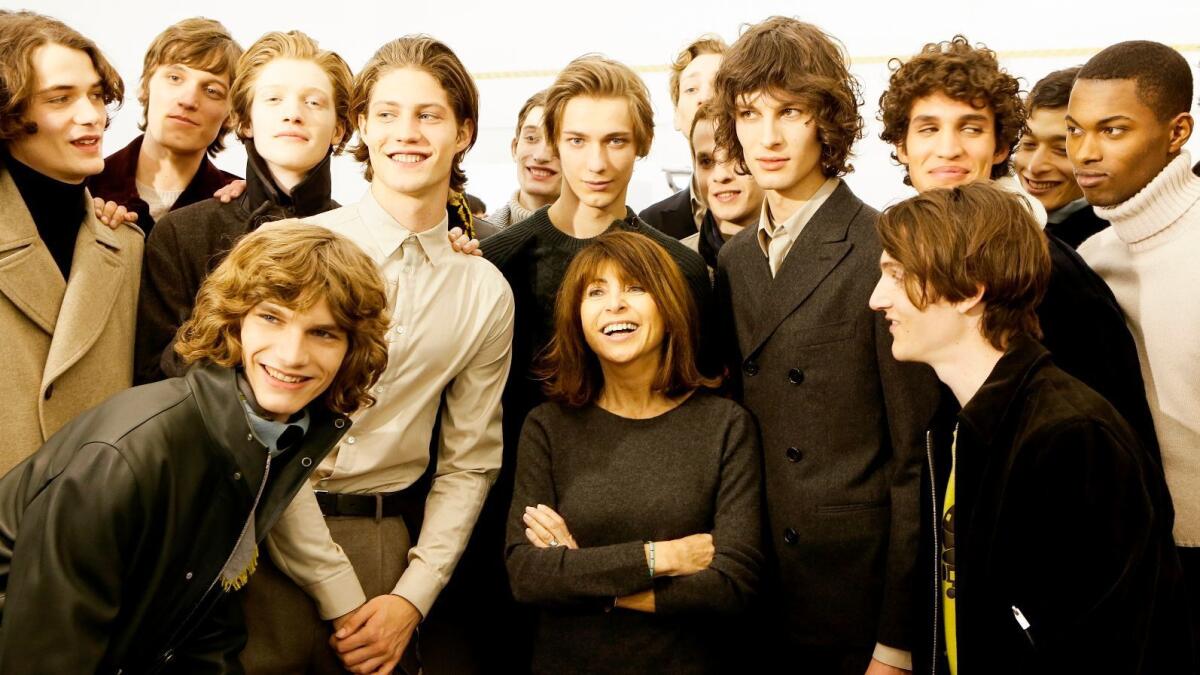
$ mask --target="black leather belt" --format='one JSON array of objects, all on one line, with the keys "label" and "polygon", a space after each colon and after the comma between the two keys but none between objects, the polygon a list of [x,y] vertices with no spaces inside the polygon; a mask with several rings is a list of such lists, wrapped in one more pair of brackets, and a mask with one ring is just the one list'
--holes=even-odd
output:
[{"label": "black leather belt", "polygon": [[322,513],[326,516],[348,516],[380,518],[398,516],[402,514],[406,490],[387,493],[355,494],[330,492],[317,490],[315,494]]}]

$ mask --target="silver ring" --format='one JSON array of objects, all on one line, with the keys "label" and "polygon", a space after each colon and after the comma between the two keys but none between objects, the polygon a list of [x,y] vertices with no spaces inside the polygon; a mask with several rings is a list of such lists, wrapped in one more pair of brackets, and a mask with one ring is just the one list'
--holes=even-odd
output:
[{"label": "silver ring", "polygon": [[555,539],[551,539],[550,543],[549,541],[549,546],[552,547],[557,547],[561,544]]}]

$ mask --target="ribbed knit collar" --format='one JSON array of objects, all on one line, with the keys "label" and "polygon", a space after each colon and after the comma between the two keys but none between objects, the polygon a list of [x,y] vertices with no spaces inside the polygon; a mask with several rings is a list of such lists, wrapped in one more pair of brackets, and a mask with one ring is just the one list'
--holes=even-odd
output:
[{"label": "ribbed knit collar", "polygon": [[1182,150],[1156,177],[1131,198],[1113,207],[1095,207],[1095,213],[1101,218],[1110,222],[1117,236],[1132,249],[1143,250],[1155,247],[1171,238],[1167,234],[1172,226],[1200,200],[1200,177],[1192,173],[1190,153]]},{"label": "ribbed knit collar", "polygon": [[513,193],[513,195],[508,204],[510,217],[509,224],[514,224],[522,221],[532,216],[537,211],[526,209],[519,201],[520,190]]},{"label": "ribbed knit collar", "polygon": [[[542,240],[559,249],[577,251],[581,250],[595,238],[577,238],[556,228],[548,215],[549,205],[536,211],[529,219],[530,226],[538,232]],[[638,231],[645,226],[635,212],[627,206],[625,219],[614,219],[612,224],[605,232],[613,231],[614,228],[621,230]]]}]

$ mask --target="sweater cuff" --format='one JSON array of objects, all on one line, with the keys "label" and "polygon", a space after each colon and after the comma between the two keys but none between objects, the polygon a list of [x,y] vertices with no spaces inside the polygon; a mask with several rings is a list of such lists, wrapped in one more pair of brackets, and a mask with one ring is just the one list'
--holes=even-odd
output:
[{"label": "sweater cuff", "polygon": [[349,568],[329,578],[303,588],[303,589],[316,603],[320,617],[324,620],[331,620],[349,613],[366,602],[366,596],[353,569]]},{"label": "sweater cuff", "polygon": [[912,671],[912,659],[911,652],[888,646],[881,643],[876,643],[872,658],[886,665],[908,671]]}]

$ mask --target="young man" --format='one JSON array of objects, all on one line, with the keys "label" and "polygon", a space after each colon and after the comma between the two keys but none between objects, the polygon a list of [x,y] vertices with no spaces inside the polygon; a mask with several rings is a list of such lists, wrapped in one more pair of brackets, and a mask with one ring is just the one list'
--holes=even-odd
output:
[{"label": "young man", "polygon": [[[315,491],[305,490],[282,517],[270,540],[270,562],[249,587],[246,608],[250,639],[242,660],[249,672],[392,672],[453,572],[501,462],[500,400],[509,367],[513,318],[512,294],[498,270],[479,257],[454,253],[447,238],[448,196],[463,189],[462,159],[477,137],[478,92],[465,67],[447,46],[427,36],[409,36],[385,44],[371,58],[355,80],[350,111],[360,138],[352,153],[365,164],[370,187],[360,202],[308,219],[352,239],[374,260],[388,283],[393,318],[388,333],[389,365],[372,392],[379,401],[356,418],[356,428],[315,471]],[[409,530],[401,514],[415,491],[425,510],[419,534]],[[435,467],[427,495],[414,486],[431,464]]]},{"label": "young man", "polygon": [[[937,187],[953,187],[975,182],[991,181],[1021,197],[1032,208],[1038,222],[1045,222],[1042,203],[1024,193],[1011,175],[1008,162],[1025,125],[1026,109],[1019,97],[1019,81],[1001,68],[995,53],[983,46],[973,46],[961,35],[949,41],[926,44],[916,56],[894,66],[889,86],[880,99],[881,138],[896,147],[894,157],[906,167],[905,181],[920,192]],[[1054,357],[1057,365],[1107,398],[1139,434],[1148,450],[1158,453],[1153,424],[1144,392],[1137,350],[1121,310],[1107,285],[1068,244],[1047,232],[1052,268],[1049,285],[1038,309],[1044,344]]]},{"label": "young man", "polygon": [[171,26],[157,36],[146,53],[137,97],[144,110],[139,128],[145,133],[108,158],[103,172],[89,181],[89,188],[97,198],[116,203],[137,214],[137,224],[147,235],[166,212],[206,199],[237,177],[217,169],[208,158],[224,149],[224,136],[231,129],[229,91],[241,50],[223,25],[211,19],[189,18]]},{"label": "young man", "polygon": [[1196,388],[1200,373],[1195,337],[1200,331],[1200,303],[1195,300],[1195,257],[1200,251],[1200,178],[1190,171],[1190,156],[1183,148],[1195,126],[1191,115],[1192,73],[1180,53],[1157,42],[1136,41],[1117,44],[1095,55],[1081,70],[1072,91],[1068,112],[1068,150],[1079,185],[1099,216],[1113,225],[1080,246],[1080,254],[1112,288],[1133,330],[1167,480],[1177,514],[1174,531],[1187,582],[1194,638],[1200,645],[1200,396]]},{"label": "young man", "polygon": [[[629,67],[601,56],[585,55],[567,64],[547,91],[543,123],[550,148],[560,159],[563,179],[561,193],[556,202],[483,242],[484,256],[498,266],[513,289],[516,306],[516,328],[513,340],[513,367],[505,390],[504,407],[505,460],[501,475],[472,541],[472,574],[481,588],[491,598],[474,611],[485,621],[505,627],[491,633],[495,642],[486,642],[479,653],[492,660],[502,653],[509,668],[528,669],[530,626],[514,619],[502,552],[519,435],[527,413],[545,400],[536,371],[537,359],[553,333],[553,301],[570,261],[596,236],[614,229],[642,232],[664,247],[683,272],[703,313],[711,301],[710,281],[703,260],[672,237],[646,225],[626,205],[625,198],[636,160],[649,154],[653,136],[653,115],[646,86]],[[712,356],[701,354],[707,364]]]},{"label": "young man", "polygon": [[373,402],[369,389],[386,366],[387,297],[373,262],[352,243],[324,229],[294,222],[246,237],[201,288],[195,313],[182,329],[178,350],[184,361],[197,364],[184,377],[126,390],[78,417],[0,481],[0,578],[4,630],[0,632],[0,673],[235,672],[245,636],[239,600],[231,595],[255,572],[258,545],[311,472],[349,427],[348,415]]},{"label": "young man", "polygon": [[950,410],[933,425],[923,480],[922,571],[932,562],[938,573],[922,575],[921,625],[938,627],[933,639],[920,645],[915,672],[948,669],[948,673],[1186,673],[1189,653],[1178,561],[1171,540],[1172,509],[1160,469],[1122,416],[1097,393],[1056,367],[1040,343],[1036,308],[1051,273],[1047,247],[1038,225],[1016,195],[982,181],[951,189],[934,189],[889,208],[879,219],[881,275],[869,303],[888,320],[896,359],[929,364],[952,395]]},{"label": "young man", "polygon": [[[674,128],[690,140],[693,118],[700,105],[711,98],[713,79],[720,65],[727,46],[719,36],[709,34],[701,36],[679,52],[671,66],[670,92],[674,109]],[[694,234],[701,228],[706,208],[701,186],[694,174],[688,186],[675,194],[644,209],[639,215],[645,222],[677,239],[683,239]]]},{"label": "young man", "polygon": [[915,629],[908,623],[919,514],[917,510],[922,431],[933,409],[934,385],[927,369],[901,365],[889,356],[890,338],[881,319],[866,308],[879,249],[873,226],[876,212],[859,200],[839,177],[851,170],[847,160],[863,125],[857,109],[860,95],[840,45],[814,25],[776,16],[746,30],[729,51],[715,81],[716,145],[737,166],[746,168],[765,194],[758,224],[735,235],[720,251],[716,280],[720,324],[730,332],[723,344],[731,372],[740,374],[740,399],[757,417],[763,438],[768,523],[776,559],[775,589],[764,594],[772,604],[766,643],[770,665],[785,661],[820,673],[897,673],[909,668]]},{"label": "young man", "polygon": [[695,181],[704,195],[708,207],[699,231],[680,242],[701,254],[711,271],[716,270],[718,253],[726,241],[746,227],[756,225],[762,208],[763,193],[749,172],[741,169],[728,159],[727,153],[715,147],[714,110],[705,103],[698,108],[693,119],[690,140],[692,150]]},{"label": "young man", "polygon": [[85,180],[103,170],[102,140],[107,121],[107,106],[121,103],[124,89],[118,75],[93,42],[57,20],[25,11],[0,15],[0,161],[0,331],[4,335],[0,374],[5,389],[0,399],[6,437],[0,456],[0,471],[6,471],[33,452],[72,418],[130,385],[138,285],[142,263],[143,236],[136,226],[123,224],[112,230],[96,221]]},{"label": "young man", "polygon": [[340,206],[331,198],[330,159],[342,151],[354,128],[349,112],[353,76],[344,59],[320,46],[303,32],[267,32],[241,56],[231,94],[235,130],[247,153],[246,190],[227,204],[213,197],[165,214],[147,239],[144,273],[138,311],[138,326],[135,356],[135,381],[142,383],[183,374],[183,367],[171,347],[179,326],[190,316],[198,288],[210,270],[214,268],[239,237],[268,221],[319,214]]},{"label": "young man", "polygon": [[554,202],[559,196],[561,189],[561,169],[558,158],[550,149],[550,145],[545,136],[542,123],[545,105],[545,91],[540,91],[531,96],[524,104],[519,112],[516,133],[512,142],[511,152],[517,168],[518,189],[508,203],[489,216],[488,220],[499,229],[525,220],[537,210]]},{"label": "young man", "polygon": [[1085,240],[1108,226],[1107,222],[1096,216],[1075,180],[1071,164],[1066,151],[1066,111],[1072,85],[1080,68],[1076,67],[1053,72],[1035,84],[1026,101],[1027,121],[1013,157],[1013,168],[1025,191],[1039,200],[1047,212],[1046,232],[1057,237],[1074,249]]}]

